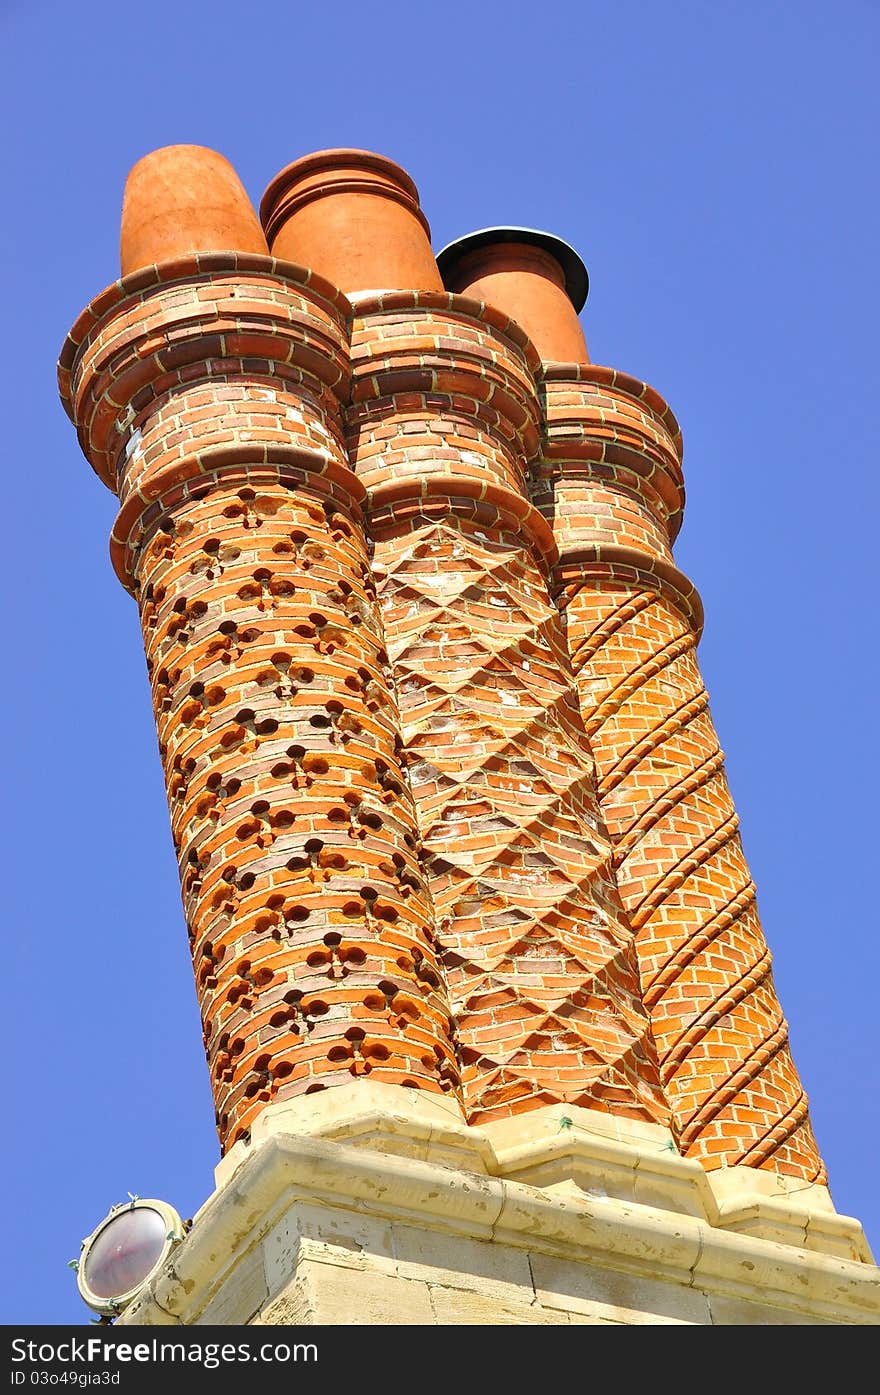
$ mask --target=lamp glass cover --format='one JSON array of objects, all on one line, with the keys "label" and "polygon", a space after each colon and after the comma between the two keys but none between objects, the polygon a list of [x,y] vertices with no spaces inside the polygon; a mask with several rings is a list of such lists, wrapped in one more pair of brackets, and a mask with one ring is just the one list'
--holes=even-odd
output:
[{"label": "lamp glass cover", "polygon": [[84,1279],[95,1297],[106,1299],[125,1294],[143,1283],[162,1254],[167,1238],[168,1222],[154,1209],[143,1206],[125,1210],[111,1219],[91,1244],[85,1263]]}]

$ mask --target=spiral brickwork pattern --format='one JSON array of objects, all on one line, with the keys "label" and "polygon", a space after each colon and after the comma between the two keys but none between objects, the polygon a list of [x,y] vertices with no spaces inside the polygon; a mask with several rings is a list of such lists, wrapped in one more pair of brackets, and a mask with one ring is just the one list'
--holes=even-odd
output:
[{"label": "spiral brickwork pattern", "polygon": [[664,1087],[676,1117],[682,1151],[710,1168],[737,1163],[769,1168],[814,1182],[825,1179],[777,996],[724,767],[696,657],[702,615],[694,589],[674,567],[670,548],[683,508],[679,430],[661,398],[644,384],[603,367],[558,367],[546,371],[546,460],[532,497],[553,524],[560,555],[555,582],[596,764],[601,808],[614,842],[618,884],[636,936],[643,995],[659,1053]]}]

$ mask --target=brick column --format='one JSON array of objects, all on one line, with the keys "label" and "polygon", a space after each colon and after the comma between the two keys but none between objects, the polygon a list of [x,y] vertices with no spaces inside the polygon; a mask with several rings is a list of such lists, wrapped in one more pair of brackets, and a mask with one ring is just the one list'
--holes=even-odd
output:
[{"label": "brick column", "polygon": [[[613,838],[620,890],[636,933],[643,993],[660,1056],[663,1081],[677,1119],[682,1150],[710,1168],[741,1163],[824,1183],[825,1173],[810,1126],[806,1099],[789,1053],[787,1028],[773,986],[770,954],[763,935],[720,752],[695,654],[703,616],[694,587],[673,565],[671,547],[682,517],[681,437],[675,419],[662,399],[647,385],[610,368],[590,366],[585,347],[577,362],[558,362],[576,340],[576,300],[571,293],[571,250],[545,235],[528,233],[517,249],[517,229],[467,237],[440,256],[447,285],[467,293],[490,293],[501,310],[520,313],[525,329],[544,344],[545,449],[532,497],[553,526],[559,553],[554,590],[563,611],[587,729],[595,753],[602,810]],[[557,266],[535,265],[535,245]],[[568,283],[568,301],[558,292]]]},{"label": "brick column", "polygon": [[[472,301],[407,286],[408,268],[391,233],[367,273],[354,260],[347,276],[334,230],[332,187],[316,206],[328,210],[327,257],[356,306],[352,335],[353,386],[348,421],[350,458],[368,493],[373,560],[402,719],[407,762],[421,829],[457,1032],[468,1119],[487,1120],[561,1101],[650,1121],[668,1120],[646,1017],[640,1003],[632,937],[616,888],[609,841],[597,809],[593,765],[566,651],[563,624],[547,590],[546,567],[554,548],[551,529],[525,496],[524,464],[538,447],[537,354],[515,325]],[[412,189],[401,171],[390,216]],[[296,238],[287,236],[287,255],[300,256]],[[264,221],[272,228],[275,208],[264,204]],[[389,182],[396,167],[383,163]]]},{"label": "brick column", "polygon": [[[435,1092],[457,1093],[448,1008],[435,953],[432,904],[420,868],[415,813],[400,761],[399,722],[359,508],[365,490],[349,468],[341,440],[340,403],[348,393],[347,301],[332,285],[303,268],[234,248],[259,225],[233,172],[214,152],[172,147],[137,166],[127,192],[122,243],[130,273],[95,299],[75,325],[61,357],[60,388],[84,451],[121,506],[111,543],[114,569],[138,601],[222,1146],[242,1139],[266,1104],[366,1076]],[[238,213],[217,223],[217,206],[230,198]],[[142,265],[156,246],[169,261]]]}]

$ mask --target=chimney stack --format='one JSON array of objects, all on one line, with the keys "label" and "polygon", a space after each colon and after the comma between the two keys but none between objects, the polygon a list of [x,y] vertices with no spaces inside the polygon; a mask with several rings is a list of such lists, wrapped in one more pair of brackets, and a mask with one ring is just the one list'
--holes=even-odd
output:
[{"label": "chimney stack", "polygon": [[696,658],[700,602],[670,555],[683,504],[680,433],[669,409],[645,383],[590,363],[578,315],[589,284],[581,258],[561,239],[521,227],[483,230],[434,255],[415,184],[392,160],[361,150],[322,151],[293,162],[267,188],[259,221],[232,167],[213,150],[175,145],[141,159],[125,186],[120,278],[85,309],[63,347],[58,381],[85,455],[121,504],[110,542],[114,569],[139,606],[221,1148],[215,1191],[173,1259],[120,1314],[120,1323],[875,1322],[878,1278],[858,1222],[834,1211],[794,1069]]}]

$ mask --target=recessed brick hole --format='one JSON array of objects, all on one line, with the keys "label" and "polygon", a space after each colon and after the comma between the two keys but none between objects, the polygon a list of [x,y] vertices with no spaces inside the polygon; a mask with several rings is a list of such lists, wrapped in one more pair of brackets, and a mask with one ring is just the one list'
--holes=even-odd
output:
[{"label": "recessed brick hole", "polygon": [[311,753],[306,753],[303,757],[300,763],[302,768],[306,773],[316,775],[323,775],[328,773],[329,769],[329,762],[322,756]]},{"label": "recessed brick hole", "polygon": [[216,967],[215,963],[209,958],[206,959],[199,968],[197,979],[197,985],[199,989],[216,986],[216,977],[214,971]]},{"label": "recessed brick hole", "polygon": [[418,1020],[422,1014],[422,1010],[415,1001],[402,995],[398,995],[395,999],[393,1006],[394,1010],[402,1024],[407,1020]]},{"label": "recessed brick hole", "polygon": [[439,987],[441,981],[439,975],[423,960],[416,964],[415,969],[416,977],[430,988],[435,989]]}]

